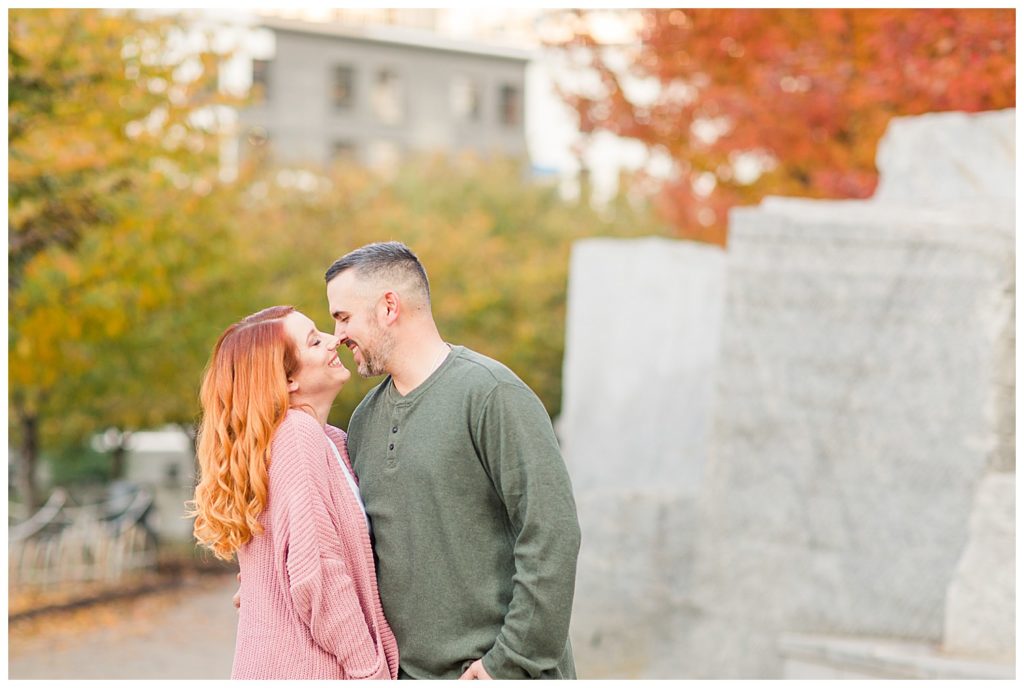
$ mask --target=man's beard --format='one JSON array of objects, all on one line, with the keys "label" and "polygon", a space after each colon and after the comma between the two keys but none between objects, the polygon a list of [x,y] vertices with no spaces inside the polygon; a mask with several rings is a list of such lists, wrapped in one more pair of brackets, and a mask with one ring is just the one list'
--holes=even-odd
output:
[{"label": "man's beard", "polygon": [[360,347],[363,360],[357,367],[357,372],[363,377],[373,377],[386,374],[388,362],[391,356],[394,346],[392,334],[383,328],[376,329],[374,340],[369,348]]}]

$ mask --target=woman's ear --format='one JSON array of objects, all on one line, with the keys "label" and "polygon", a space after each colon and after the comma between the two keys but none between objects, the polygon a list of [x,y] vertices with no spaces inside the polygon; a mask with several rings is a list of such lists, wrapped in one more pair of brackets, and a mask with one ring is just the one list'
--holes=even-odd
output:
[{"label": "woman's ear", "polygon": [[288,390],[289,393],[296,393],[299,389],[299,384],[293,379],[290,378],[287,380]]}]

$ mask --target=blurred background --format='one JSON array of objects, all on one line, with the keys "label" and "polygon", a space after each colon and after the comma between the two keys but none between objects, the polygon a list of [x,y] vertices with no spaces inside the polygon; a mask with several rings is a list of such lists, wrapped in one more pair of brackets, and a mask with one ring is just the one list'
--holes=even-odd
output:
[{"label": "blurred background", "polygon": [[[197,550],[183,509],[194,485],[198,385],[212,346],[225,326],[270,304],[292,303],[329,331],[322,272],[335,258],[366,242],[394,239],[409,243],[428,269],[442,336],[503,361],[537,392],[554,421],[574,483],[583,533],[572,636],[580,678],[1013,678],[1015,669],[1015,9],[522,9],[125,10],[17,9],[8,10],[8,456],[8,678],[228,678],[234,647],[234,569]],[[329,418],[341,428],[372,383],[353,377]]]}]

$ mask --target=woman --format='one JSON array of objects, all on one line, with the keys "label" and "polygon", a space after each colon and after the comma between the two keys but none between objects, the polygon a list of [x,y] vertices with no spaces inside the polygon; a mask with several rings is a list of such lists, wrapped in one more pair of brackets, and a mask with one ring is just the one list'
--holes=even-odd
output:
[{"label": "woman", "polygon": [[203,412],[198,449],[200,476],[192,506],[196,539],[223,560],[238,555],[241,578],[241,601],[232,679],[396,679],[398,648],[379,601],[368,524],[348,457],[344,432],[325,423],[334,399],[351,375],[337,356],[338,339],[319,331],[308,317],[288,306],[278,306],[261,311],[229,327],[218,340],[205,374],[200,395]]}]

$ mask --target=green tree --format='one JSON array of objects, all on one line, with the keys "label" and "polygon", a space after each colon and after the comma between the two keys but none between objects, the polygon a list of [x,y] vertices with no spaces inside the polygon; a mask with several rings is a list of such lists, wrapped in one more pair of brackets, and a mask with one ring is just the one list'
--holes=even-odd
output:
[{"label": "green tree", "polygon": [[[353,167],[322,171],[253,166],[230,185],[217,181],[218,132],[209,126],[210,107],[222,103],[212,87],[214,59],[176,54],[174,22],[143,22],[129,13],[82,10],[15,10],[10,13],[11,118],[10,123],[9,339],[11,434],[21,442],[18,488],[24,502],[34,504],[33,463],[42,449],[66,463],[67,448],[110,426],[126,432],[174,422],[190,428],[199,414],[197,393],[203,369],[216,338],[227,325],[269,304],[292,303],[329,330],[322,273],[335,258],[366,242],[394,239],[408,242],[427,264],[435,297],[435,313],[444,336],[506,362],[535,389],[553,416],[559,412],[568,254],[573,241],[586,236],[667,233],[648,213],[619,198],[600,211],[561,199],[555,189],[525,179],[519,162],[424,159],[409,163],[392,179]],[[352,410],[374,381],[355,380],[339,399],[331,420],[345,427]],[[68,480],[98,476],[92,459],[87,469],[61,471]]]},{"label": "green tree", "polygon": [[[16,483],[23,503],[31,509],[37,502],[33,477],[44,423],[66,426],[56,420],[86,379],[104,369],[97,362],[129,339],[124,336],[141,328],[145,317],[167,303],[176,290],[167,273],[168,239],[183,248],[204,243],[203,227],[175,227],[166,217],[194,197],[208,195],[217,183],[216,106],[227,103],[216,91],[216,55],[182,51],[182,30],[171,20],[143,20],[129,12],[56,9],[18,9],[9,11],[9,403],[12,434],[20,439]],[[137,352],[122,350],[126,374]],[[124,374],[124,384],[136,382]]]},{"label": "green tree", "polygon": [[[601,210],[561,199],[556,189],[524,178],[521,165],[514,161],[449,161],[439,157],[418,159],[404,166],[392,180],[355,168],[339,168],[310,182],[308,192],[297,192],[269,182],[259,185],[258,200],[249,205],[242,224],[250,229],[251,261],[261,266],[261,280],[267,287],[267,303],[290,303],[305,311],[326,331],[333,329],[327,313],[323,274],[332,260],[365,243],[395,239],[407,243],[423,261],[430,279],[434,314],[443,336],[455,343],[465,344],[508,365],[536,391],[553,417],[559,413],[569,251],[574,240],[592,236],[633,236],[669,233],[644,207],[635,208],[621,196]],[[380,379],[360,380],[357,375],[340,395],[330,419],[344,428],[362,395]]]}]

